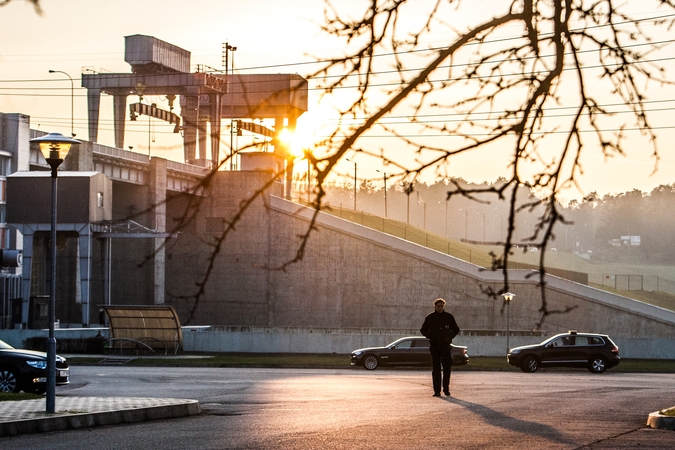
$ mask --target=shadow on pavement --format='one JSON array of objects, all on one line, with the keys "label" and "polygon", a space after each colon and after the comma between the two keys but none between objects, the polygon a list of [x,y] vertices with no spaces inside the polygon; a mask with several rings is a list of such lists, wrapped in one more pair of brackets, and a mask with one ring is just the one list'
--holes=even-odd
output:
[{"label": "shadow on pavement", "polygon": [[491,425],[510,430],[515,432],[532,435],[541,438],[549,440],[556,443],[577,444],[564,438],[557,429],[547,425],[515,418],[501,413],[482,405],[469,402],[452,397],[446,398],[445,401],[459,405],[480,416]]}]

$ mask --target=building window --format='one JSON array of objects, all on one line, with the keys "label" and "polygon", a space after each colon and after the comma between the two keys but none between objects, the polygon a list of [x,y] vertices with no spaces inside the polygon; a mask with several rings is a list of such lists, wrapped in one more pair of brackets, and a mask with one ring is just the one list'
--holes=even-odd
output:
[{"label": "building window", "polygon": [[104,205],[103,193],[102,192],[98,192],[97,195],[97,206],[99,207],[103,207]]},{"label": "building window", "polygon": [[0,177],[5,177],[11,173],[10,171],[11,167],[11,159],[3,156],[0,156]]}]

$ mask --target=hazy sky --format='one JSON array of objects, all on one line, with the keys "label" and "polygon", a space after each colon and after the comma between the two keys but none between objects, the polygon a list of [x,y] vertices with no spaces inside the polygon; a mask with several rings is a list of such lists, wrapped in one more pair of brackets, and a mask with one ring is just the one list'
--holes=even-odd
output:
[{"label": "hazy sky", "polygon": [[[234,55],[236,68],[257,68],[268,73],[309,73],[313,68],[311,55],[339,54],[342,44],[320,33],[317,24],[322,21],[323,2],[319,0],[250,0],[245,2],[228,0],[41,0],[43,13],[39,16],[28,1],[15,0],[0,9],[0,111],[24,113],[31,116],[31,127],[45,131],[56,131],[70,135],[71,119],[70,82],[64,74],[49,74],[49,69],[67,72],[74,80],[74,119],[76,136],[87,140],[87,115],[86,90],[80,87],[80,74],[84,68],[117,72],[130,72],[130,66],[124,62],[124,36],[136,34],[151,35],[190,51],[193,65],[202,64],[221,70],[222,44],[226,41],[239,48]],[[601,194],[624,192],[636,188],[647,192],[657,185],[675,183],[675,152],[671,147],[675,138],[674,127],[675,89],[650,85],[647,92],[654,111],[653,123],[658,129],[661,160],[657,173],[653,175],[654,161],[647,141],[634,131],[630,153],[605,163],[599,152],[589,152],[584,161],[585,172],[581,184],[582,192],[570,191],[569,199],[596,190]],[[178,160],[182,158],[182,138],[171,133],[173,126],[153,120],[148,132],[148,121],[141,118],[139,122],[128,123],[125,145],[147,154],[149,144],[152,155]],[[451,174],[474,182],[491,181],[506,173],[504,159],[486,154],[458,161]],[[112,131],[112,98],[103,95],[101,105],[99,143],[114,146]],[[312,95],[303,125],[308,127],[326,120],[321,108],[311,102],[317,97]],[[664,13],[651,2],[643,2],[649,4],[639,13],[642,17]],[[364,161],[361,175],[376,177],[375,167]],[[490,3],[504,5],[510,2],[496,1],[469,2],[484,11]],[[341,8],[362,2],[349,0],[333,2]],[[160,97],[149,99],[166,109],[166,102]],[[344,163],[340,167],[347,174],[352,164]],[[440,33],[431,37],[443,43],[444,34]],[[674,32],[662,39],[673,39]],[[665,59],[673,53],[663,52]],[[665,64],[675,67],[666,59]]]}]

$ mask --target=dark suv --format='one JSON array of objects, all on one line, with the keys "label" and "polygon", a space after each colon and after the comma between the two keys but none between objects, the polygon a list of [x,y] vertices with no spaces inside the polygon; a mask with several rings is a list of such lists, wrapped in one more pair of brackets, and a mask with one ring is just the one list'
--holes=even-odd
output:
[{"label": "dark suv", "polygon": [[620,360],[618,348],[607,335],[569,331],[568,333],[560,334],[551,337],[539,344],[517,347],[509,350],[507,357],[508,364],[519,367],[525,372],[534,372],[540,367],[585,367],[593,373],[600,373],[619,364]]}]

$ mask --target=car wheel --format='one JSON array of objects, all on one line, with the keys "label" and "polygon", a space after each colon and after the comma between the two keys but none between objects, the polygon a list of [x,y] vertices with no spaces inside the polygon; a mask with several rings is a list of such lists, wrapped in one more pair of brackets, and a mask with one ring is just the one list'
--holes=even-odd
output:
[{"label": "car wheel", "polygon": [[539,365],[537,358],[533,356],[530,356],[524,360],[523,364],[521,368],[524,372],[531,373],[532,373],[536,372],[539,366],[538,363]]},{"label": "car wheel", "polygon": [[588,367],[590,372],[597,373],[601,373],[605,371],[607,367],[606,366],[606,362],[604,358],[600,356],[596,357],[594,357],[590,362]]},{"label": "car wheel", "polygon": [[377,357],[373,355],[366,355],[364,359],[364,368],[368,370],[374,370],[378,367],[379,363],[379,361]]},{"label": "car wheel", "polygon": [[14,371],[4,368],[0,368],[0,392],[5,393],[12,393],[19,392],[20,388],[19,381]]}]

